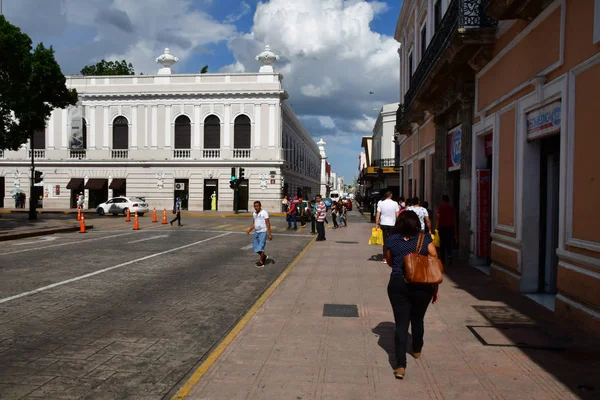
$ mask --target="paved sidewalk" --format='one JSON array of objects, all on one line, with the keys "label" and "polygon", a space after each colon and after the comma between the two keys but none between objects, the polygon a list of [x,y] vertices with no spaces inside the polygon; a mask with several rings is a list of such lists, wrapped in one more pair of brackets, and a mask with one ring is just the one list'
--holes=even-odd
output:
[{"label": "paved sidewalk", "polygon": [[[182,216],[204,217],[227,218],[235,218],[239,217],[244,218],[250,218],[253,212],[249,211],[240,211],[237,215],[232,211],[196,211],[182,210]],[[38,209],[38,214],[67,214],[74,215],[78,213],[77,209],[42,208],[44,209]],[[19,215],[28,214],[29,210],[26,208],[21,208],[17,209],[13,208],[4,208],[0,210],[0,215],[5,214],[14,214]],[[284,217],[287,215],[282,212],[274,212],[269,214],[273,217]],[[87,215],[90,214],[97,214],[96,209],[86,209],[82,211]],[[162,209],[156,208],[157,212],[161,215],[164,208]],[[151,215],[153,210],[153,206],[147,214]],[[171,215],[171,210],[167,209],[168,214]]]},{"label": "paved sidewalk", "polygon": [[[502,288],[476,269],[466,266],[448,268],[439,303],[429,308],[425,323],[425,345],[421,359],[408,358],[407,375],[403,381],[393,378],[389,355],[393,353],[393,318],[386,291],[389,269],[384,263],[369,260],[381,250],[367,244],[372,224],[357,222],[344,229],[327,230],[327,242],[316,242],[191,391],[187,399],[303,399],[387,399],[398,398],[425,399],[571,399],[600,397],[600,351],[595,339],[585,339],[581,332],[565,330],[552,314],[526,298]],[[322,317],[325,303],[358,305],[359,318]]]}]

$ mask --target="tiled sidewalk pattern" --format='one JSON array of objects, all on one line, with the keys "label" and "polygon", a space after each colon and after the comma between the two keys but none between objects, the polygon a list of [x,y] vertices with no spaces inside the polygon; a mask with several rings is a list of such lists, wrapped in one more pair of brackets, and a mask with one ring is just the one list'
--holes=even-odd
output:
[{"label": "tiled sidewalk pattern", "polygon": [[[193,389],[187,398],[197,400],[220,399],[389,399],[396,398],[425,399],[561,399],[596,398],[600,395],[598,346],[595,341],[573,340],[580,333],[564,331],[555,317],[524,297],[507,291],[478,270],[467,266],[449,267],[438,304],[430,307],[426,317],[425,347],[421,359],[408,358],[407,375],[402,382],[393,377],[389,354],[393,354],[393,318],[386,291],[390,269],[384,264],[369,259],[381,249],[367,244],[372,224],[356,223],[344,229],[328,232],[327,241],[315,244]],[[322,317],[324,303],[358,304],[360,318]]]}]

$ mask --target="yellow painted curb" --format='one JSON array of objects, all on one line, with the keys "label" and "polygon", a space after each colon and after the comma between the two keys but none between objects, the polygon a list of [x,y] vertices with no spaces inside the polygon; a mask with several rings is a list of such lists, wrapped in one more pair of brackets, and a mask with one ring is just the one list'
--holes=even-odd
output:
[{"label": "yellow painted curb", "polygon": [[214,350],[183,385],[175,395],[170,400],[181,400],[185,398],[195,386],[203,376],[218,359],[235,338],[241,331],[275,290],[278,286],[287,276],[307,252],[316,239],[316,235],[298,255],[294,260],[260,297],[250,309],[223,340],[218,345]]}]

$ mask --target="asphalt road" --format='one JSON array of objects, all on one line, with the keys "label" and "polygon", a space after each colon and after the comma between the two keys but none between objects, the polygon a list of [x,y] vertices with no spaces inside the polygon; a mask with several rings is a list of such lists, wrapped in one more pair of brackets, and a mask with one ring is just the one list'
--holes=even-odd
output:
[{"label": "asphalt road", "polygon": [[153,223],[147,216],[140,220],[141,231],[131,231],[132,225],[121,218],[108,217],[94,221],[95,228],[86,234],[72,233],[3,242],[0,246],[0,398],[16,399],[25,398],[143,399],[168,398],[214,346],[311,240],[310,227],[296,231],[287,231],[284,218],[273,218],[274,240],[267,243],[267,252],[274,261],[261,269],[254,267],[257,259],[251,248],[251,237],[244,234],[251,221],[245,218],[187,218],[181,227]]}]

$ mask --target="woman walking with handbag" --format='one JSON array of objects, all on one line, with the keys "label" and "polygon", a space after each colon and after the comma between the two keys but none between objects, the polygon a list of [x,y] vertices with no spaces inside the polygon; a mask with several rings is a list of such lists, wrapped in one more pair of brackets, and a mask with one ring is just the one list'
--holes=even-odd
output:
[{"label": "woman walking with handbag", "polygon": [[409,323],[411,326],[413,355],[415,359],[420,357],[423,345],[424,331],[424,319],[429,303],[435,304],[439,299],[438,285],[441,281],[442,268],[441,263],[437,264],[431,257],[438,261],[435,247],[429,234],[421,233],[421,224],[419,218],[415,212],[406,210],[399,215],[392,232],[385,243],[386,261],[392,270],[387,290],[394,314],[395,324],[395,345],[396,367],[393,372],[396,378],[403,379],[406,368],[406,348]]}]

